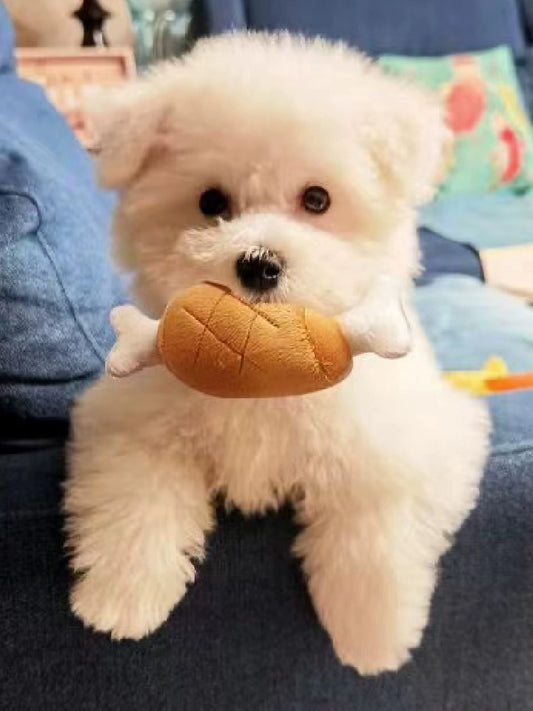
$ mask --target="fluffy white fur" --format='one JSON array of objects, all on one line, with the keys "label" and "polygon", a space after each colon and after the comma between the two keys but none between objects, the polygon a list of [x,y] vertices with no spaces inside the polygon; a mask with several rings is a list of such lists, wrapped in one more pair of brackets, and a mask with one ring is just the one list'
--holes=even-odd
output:
[{"label": "fluffy white fur", "polygon": [[[215,491],[246,513],[261,512],[292,499],[303,528],[295,544],[315,607],[341,661],[366,674],[399,668],[419,642],[426,623],[440,556],[474,504],[487,449],[488,423],[483,405],[446,386],[410,306],[415,347],[410,355],[394,362],[369,355],[356,357],[351,377],[331,390],[299,398],[264,400],[215,400],[188,389],[159,366],[120,381],[104,377],[82,397],[75,410],[65,502],[72,567],[79,575],[71,593],[72,607],[85,623],[116,638],[141,638],[162,624],[195,577],[194,558],[202,559],[205,536],[213,524],[211,500]],[[161,66],[146,78],[121,90],[93,113],[101,138],[99,169],[102,183],[121,190],[115,222],[116,252],[123,264],[136,272],[136,293],[155,316],[176,292],[206,279],[224,283],[248,299],[235,276],[235,260],[247,248],[261,246],[279,251],[288,265],[273,298],[337,314],[356,304],[376,273],[388,272],[403,280],[409,299],[410,281],[418,266],[414,207],[432,195],[447,137],[437,104],[416,87],[387,76],[360,54],[337,44],[282,35],[238,34],[201,41],[185,59]],[[233,213],[230,221],[206,220],[198,209],[199,194],[215,185],[231,194]],[[332,207],[323,215],[308,215],[299,204],[303,188],[317,184],[328,188]]]}]

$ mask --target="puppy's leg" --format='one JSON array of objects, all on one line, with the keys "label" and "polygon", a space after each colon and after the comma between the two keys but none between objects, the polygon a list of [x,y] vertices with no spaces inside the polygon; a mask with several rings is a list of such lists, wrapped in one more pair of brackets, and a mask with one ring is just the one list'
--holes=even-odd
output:
[{"label": "puppy's leg", "polygon": [[351,665],[362,674],[374,674],[387,670],[395,670],[409,659],[409,650],[418,645],[427,620],[431,595],[434,588],[438,553],[432,533],[425,537],[415,521],[409,503],[392,491],[386,494],[378,490],[366,490],[362,487],[356,491],[332,493],[322,500],[307,501],[301,514],[306,526],[296,542],[296,553],[302,557],[310,592],[319,618],[330,635],[336,652],[342,662]]},{"label": "puppy's leg", "polygon": [[[309,478],[301,516],[307,527],[297,541],[297,553],[301,555],[316,609],[342,661],[367,674],[398,668],[419,643],[428,615],[439,558],[447,550],[453,536],[475,503],[488,447],[489,422],[484,404],[446,386],[420,334],[412,354],[390,365],[378,360],[361,361],[352,380],[354,390],[344,411],[334,422],[335,428],[324,432],[323,447],[336,447],[322,455],[314,472],[312,459],[307,462]],[[325,476],[323,461],[327,461],[328,472]]]},{"label": "puppy's leg", "polygon": [[72,610],[88,625],[99,631],[108,632],[115,638],[140,638],[159,627],[185,592],[187,584],[194,580],[195,570],[191,558],[202,558],[205,532],[211,525],[211,513],[203,476],[197,465],[174,443],[156,442],[145,436],[99,432],[98,440],[85,436],[75,438],[65,500],[68,542],[71,552],[71,566],[79,575],[71,591]]}]

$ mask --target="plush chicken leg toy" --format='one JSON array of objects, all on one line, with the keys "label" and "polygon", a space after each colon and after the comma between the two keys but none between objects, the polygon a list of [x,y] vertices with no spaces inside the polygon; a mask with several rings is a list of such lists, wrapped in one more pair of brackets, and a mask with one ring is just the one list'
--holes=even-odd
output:
[{"label": "plush chicken leg toy", "polygon": [[119,306],[111,312],[111,321],[118,339],[107,360],[107,371],[114,377],[124,377],[145,367],[163,364],[178,378],[192,388],[209,395],[221,397],[270,397],[299,395],[321,390],[339,383],[350,373],[353,356],[364,353],[373,353],[386,358],[400,358],[410,350],[410,331],[402,306],[398,286],[389,277],[379,277],[359,305],[339,317],[328,317],[307,308],[288,304],[245,302],[225,287],[210,283],[195,286],[170,302],[160,321],[150,319],[132,305]]}]

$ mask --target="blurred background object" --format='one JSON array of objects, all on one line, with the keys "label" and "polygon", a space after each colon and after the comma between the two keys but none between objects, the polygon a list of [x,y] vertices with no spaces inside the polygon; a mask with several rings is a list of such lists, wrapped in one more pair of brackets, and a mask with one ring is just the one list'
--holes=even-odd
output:
[{"label": "blurred background object", "polygon": [[88,148],[93,146],[95,138],[84,116],[83,102],[88,90],[107,87],[131,78],[136,72],[135,64],[142,70],[156,61],[180,55],[190,47],[196,34],[193,18],[192,0],[41,0],[37,3],[32,0],[6,0],[5,4],[13,23],[16,38],[18,71],[23,77],[40,85],[46,92],[49,99],[63,115],[83,145]]},{"label": "blurred background object", "polygon": [[18,47],[134,47],[136,60],[139,67],[144,67],[158,60],[180,55],[190,47],[196,34],[194,21],[196,4],[191,0],[41,0],[37,3],[33,0],[4,0],[13,23]]},{"label": "blurred background object", "polygon": [[129,0],[129,5],[132,17],[135,37],[135,51],[138,67],[144,67],[156,61],[180,55],[189,48],[193,40],[193,15],[192,0]]},{"label": "blurred background object", "polygon": [[48,98],[64,117],[79,140],[88,149],[94,148],[97,140],[86,118],[83,106],[88,94],[93,91],[109,88],[135,77],[136,69],[131,48],[104,48],[92,46],[72,49],[66,48],[17,48],[16,53],[17,69],[19,76],[41,86]]},{"label": "blurred background object", "polygon": [[130,14],[126,0],[38,0],[5,0],[5,4],[14,25],[17,47],[76,47],[103,44],[107,46],[131,46],[134,40]]}]

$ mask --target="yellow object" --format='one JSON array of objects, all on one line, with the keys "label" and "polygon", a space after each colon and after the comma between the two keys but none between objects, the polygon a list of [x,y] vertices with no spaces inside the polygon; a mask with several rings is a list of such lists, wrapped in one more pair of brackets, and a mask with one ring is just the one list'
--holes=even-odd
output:
[{"label": "yellow object", "polygon": [[498,92],[511,119],[523,133],[527,133],[530,129],[530,124],[526,114],[520,104],[517,92],[510,84],[501,83],[497,85]]},{"label": "yellow object", "polygon": [[533,388],[533,371],[529,371],[517,373],[510,373],[504,361],[498,357],[490,357],[480,371],[458,371],[446,373],[445,378],[454,385],[478,395],[484,395],[507,391]]},{"label": "yellow object", "polygon": [[487,380],[500,377],[507,376],[509,372],[505,363],[500,357],[492,357],[487,360],[482,369],[475,371],[451,371],[444,374],[445,379],[456,387],[467,390],[474,394],[481,395],[491,394],[492,390],[487,386]]},{"label": "yellow object", "polygon": [[268,397],[298,395],[313,392],[335,385],[347,376],[352,366],[352,356],[349,345],[337,320],[299,306],[273,303],[249,303],[241,300],[227,288],[212,284],[202,284],[189,290],[169,303],[159,324],[157,342],[160,358],[170,371],[189,386],[207,394],[222,397]]}]

